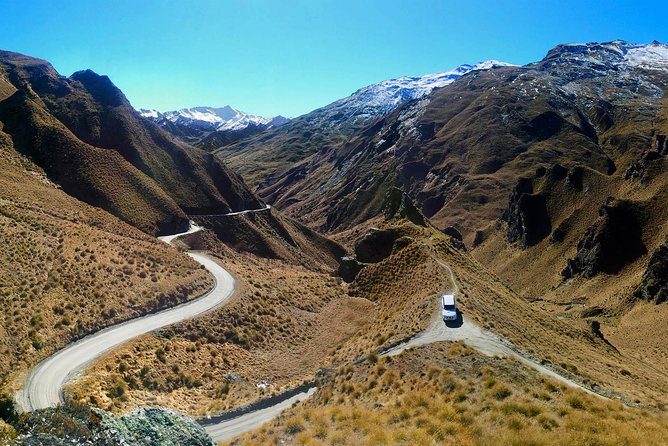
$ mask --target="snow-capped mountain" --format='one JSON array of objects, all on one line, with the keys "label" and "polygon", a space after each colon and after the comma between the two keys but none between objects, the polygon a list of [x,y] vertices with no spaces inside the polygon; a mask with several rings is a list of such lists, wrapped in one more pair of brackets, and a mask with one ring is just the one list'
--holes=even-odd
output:
[{"label": "snow-capped mountain", "polygon": [[290,120],[282,116],[270,117],[264,117],[243,112],[228,105],[220,108],[208,107],[200,107],[186,108],[162,113],[156,110],[150,109],[143,109],[139,110],[141,115],[165,127],[168,121],[173,124],[181,126],[185,126],[193,130],[208,132],[209,131],[237,131],[242,130],[250,126],[254,126],[263,128],[277,127],[288,122]]},{"label": "snow-capped mountain", "polygon": [[494,60],[489,60],[475,65],[465,64],[459,66],[452,70],[419,76],[406,76],[373,84],[360,89],[349,96],[336,101],[320,110],[326,109],[346,117],[353,117],[361,119],[382,115],[394,109],[403,102],[424,97],[436,88],[444,87],[469,72],[503,66],[511,66],[511,64]]}]

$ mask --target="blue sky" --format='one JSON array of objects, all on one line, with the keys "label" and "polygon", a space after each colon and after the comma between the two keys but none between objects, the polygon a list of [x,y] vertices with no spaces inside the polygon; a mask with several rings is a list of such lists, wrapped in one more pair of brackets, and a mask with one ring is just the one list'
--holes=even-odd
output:
[{"label": "blue sky", "polygon": [[449,70],[459,64],[494,59],[520,64],[540,60],[552,46],[562,42],[607,41],[619,38],[632,42],[668,41],[668,1],[497,1],[463,0],[456,1],[396,0],[373,1],[355,0],[190,0],[30,1],[0,0],[0,48],[47,59],[65,76],[85,67],[110,76],[136,107],[151,107],[163,110],[200,105],[221,106],[227,104],[249,112],[267,115],[281,114],[294,117],[349,94],[360,87],[389,78]]}]

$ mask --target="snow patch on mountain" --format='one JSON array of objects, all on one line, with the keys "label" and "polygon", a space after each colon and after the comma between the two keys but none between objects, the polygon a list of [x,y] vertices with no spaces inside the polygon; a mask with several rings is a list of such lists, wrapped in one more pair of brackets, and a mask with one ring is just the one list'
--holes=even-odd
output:
[{"label": "snow patch on mountain", "polygon": [[142,117],[152,119],[158,119],[162,114],[158,111],[154,109],[142,109],[138,110]]},{"label": "snow patch on mountain", "polygon": [[649,69],[660,69],[664,70],[668,69],[668,45],[656,42],[648,45],[627,45],[627,52],[625,56],[625,60],[629,65]]}]

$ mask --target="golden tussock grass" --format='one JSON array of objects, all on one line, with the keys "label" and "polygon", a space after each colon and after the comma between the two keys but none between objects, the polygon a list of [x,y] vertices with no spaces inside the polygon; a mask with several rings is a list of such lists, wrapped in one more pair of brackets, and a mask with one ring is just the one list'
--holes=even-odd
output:
[{"label": "golden tussock grass", "polygon": [[668,420],[664,412],[628,408],[618,402],[601,399],[556,383],[512,360],[482,356],[461,345],[442,343],[413,350],[396,357],[339,369],[312,399],[290,410],[272,423],[228,443],[236,445],[350,445],[431,445],[435,444],[470,445],[659,445],[664,444],[668,428]]}]

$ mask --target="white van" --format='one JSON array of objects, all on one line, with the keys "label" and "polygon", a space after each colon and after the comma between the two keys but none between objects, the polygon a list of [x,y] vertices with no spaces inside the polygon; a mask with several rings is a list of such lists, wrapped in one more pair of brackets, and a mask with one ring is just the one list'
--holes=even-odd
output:
[{"label": "white van", "polygon": [[441,299],[442,301],[442,316],[444,321],[452,321],[457,319],[457,312],[455,304],[455,299],[454,295],[450,294],[443,294]]}]

